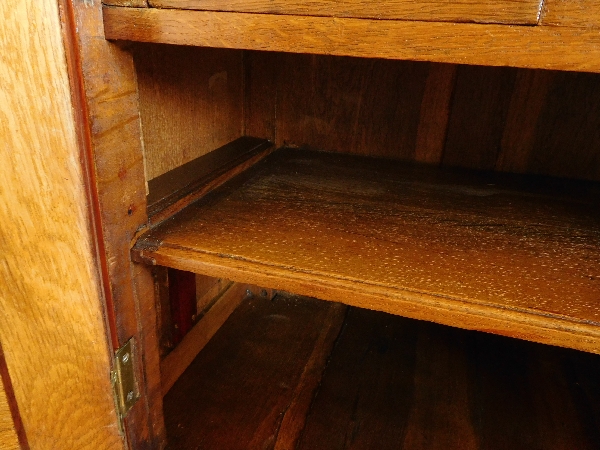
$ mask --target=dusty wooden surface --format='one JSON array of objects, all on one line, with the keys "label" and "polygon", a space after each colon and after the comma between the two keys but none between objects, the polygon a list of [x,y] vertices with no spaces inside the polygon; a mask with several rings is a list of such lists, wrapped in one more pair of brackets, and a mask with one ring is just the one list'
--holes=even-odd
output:
[{"label": "dusty wooden surface", "polygon": [[165,399],[170,448],[174,450],[191,448],[266,449],[481,449],[600,449],[600,361],[599,356],[427,323],[357,308],[349,308],[346,315],[342,306],[308,299],[275,297],[273,301],[250,300],[244,301],[194,361]]},{"label": "dusty wooden surface", "polygon": [[0,338],[17,403],[29,444],[33,449],[122,449],[123,443],[118,431],[109,373],[111,351],[107,337],[91,219],[87,206],[88,199],[80,155],[57,1],[19,1],[2,1],[0,8],[3,17],[2,60],[0,65],[3,87],[0,94],[0,110],[3,118],[0,133],[3,144],[0,167],[0,217],[3,225],[0,230],[1,263],[0,268]]},{"label": "dusty wooden surface", "polygon": [[450,2],[442,0],[387,0],[384,5],[363,0],[303,0],[299,1],[281,0],[232,0],[225,2],[218,0],[149,0],[152,7],[163,8],[194,9],[200,10],[299,15],[343,17],[434,21],[525,24],[532,25],[537,24],[540,11],[541,3],[535,0],[458,0]]},{"label": "dusty wooden surface", "polygon": [[596,249],[600,244],[597,185],[543,180],[489,173],[439,170],[425,166],[408,166],[390,161],[288,149],[277,152],[242,176],[147,234],[138,243],[137,257],[151,263],[264,286],[466,328],[477,329],[599,353],[600,313],[597,302],[599,257]]},{"label": "dusty wooden surface", "polygon": [[246,72],[246,129],[253,135],[274,140],[279,145],[307,146],[323,150],[420,161],[444,165],[595,180],[600,180],[600,161],[597,150],[600,146],[600,75],[557,71],[450,65],[431,63],[261,52],[247,52],[245,56]]},{"label": "dusty wooden surface", "polygon": [[147,176],[150,180],[230,142],[243,135],[243,82],[242,51],[155,45],[151,46],[136,46],[133,53],[136,66],[140,100],[139,108],[142,123]]},{"label": "dusty wooden surface", "polygon": [[211,47],[322,54],[499,66],[507,66],[600,72],[600,36],[596,29],[546,26],[517,26],[456,23],[335,18],[165,9],[104,7],[105,34],[108,39],[114,39]]}]

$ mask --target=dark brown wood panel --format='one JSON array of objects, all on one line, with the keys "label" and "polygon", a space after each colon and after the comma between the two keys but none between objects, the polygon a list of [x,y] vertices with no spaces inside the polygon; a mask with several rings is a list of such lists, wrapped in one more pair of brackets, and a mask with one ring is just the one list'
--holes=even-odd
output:
[{"label": "dark brown wood panel", "polygon": [[511,68],[497,68],[478,66],[460,66],[457,70],[455,91],[448,125],[447,136],[443,157],[443,164],[447,165],[492,170],[498,157],[504,126],[517,73],[517,69]]},{"label": "dark brown wood panel", "polygon": [[432,21],[495,23],[537,25],[541,4],[536,0],[457,0],[450,2],[442,0],[389,0],[383,5],[363,0],[301,0],[297,1],[283,0],[231,0],[227,1],[217,0],[150,0],[151,6],[161,8],[195,9],[199,10],[298,15],[387,19],[395,19]]},{"label": "dark brown wood panel", "polygon": [[595,29],[560,27],[488,25],[459,23],[334,18],[147,8],[130,8],[104,7],[105,37],[112,39],[238,49],[276,51],[440,62],[569,70],[600,72],[600,36]]},{"label": "dark brown wood panel", "polygon": [[423,96],[431,65],[426,63],[335,57],[322,57],[311,55],[282,55],[278,59],[279,87],[277,91],[276,120],[278,144],[291,143],[301,146],[305,145],[327,151],[340,151],[368,155],[374,152],[378,156],[413,159]]},{"label": "dark brown wood panel", "polygon": [[[279,296],[271,300],[257,296],[243,302],[220,329],[165,396],[165,412],[170,446],[173,450],[197,448],[221,449],[273,448],[280,424],[295,399],[302,397],[305,389],[317,387],[304,382],[310,375],[307,370],[316,370],[316,378],[320,379],[325,357],[329,354],[340,327],[344,312],[340,305],[309,299],[288,298]],[[315,368],[313,361],[321,362]]]},{"label": "dark brown wood panel", "polygon": [[134,57],[137,73],[140,103],[139,109],[142,125],[147,179],[150,180],[243,136],[243,77],[242,52],[233,50],[167,46],[161,45],[139,45],[134,48]]},{"label": "dark brown wood panel", "polygon": [[[272,301],[254,299],[243,302],[198,356],[164,399],[171,449],[210,448],[245,449],[249,448],[284,449],[427,449],[556,450],[600,448],[600,356],[453,328],[357,308],[349,308],[346,314],[334,303],[324,317],[326,303],[310,299],[277,297]],[[307,367],[312,367],[310,377],[318,389],[306,389]],[[300,392],[306,401],[296,402],[290,398]]]},{"label": "dark brown wood panel", "polygon": [[146,262],[269,287],[471,329],[476,329],[595,352],[600,350],[600,311],[598,303],[600,256],[596,250],[600,244],[598,185],[460,170],[451,171],[353,156],[285,149],[275,153],[234,182],[186,209],[172,220],[146,234],[137,244],[133,256]]}]

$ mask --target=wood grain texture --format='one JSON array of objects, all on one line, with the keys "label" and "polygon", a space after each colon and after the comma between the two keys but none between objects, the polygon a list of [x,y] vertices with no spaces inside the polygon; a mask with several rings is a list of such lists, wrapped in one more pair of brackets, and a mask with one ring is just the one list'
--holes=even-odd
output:
[{"label": "wood grain texture", "polygon": [[236,283],[232,283],[229,288],[222,293],[210,308],[176,347],[160,362],[163,397],[168,392],[198,354],[205,346],[246,296],[247,285]]},{"label": "wood grain texture", "polygon": [[543,3],[542,18],[541,23],[544,25],[570,26],[575,27],[600,27],[600,16],[597,11],[600,11],[600,0],[545,0]]},{"label": "wood grain texture", "polygon": [[140,113],[143,129],[147,179],[150,180],[230,142],[243,135],[243,80],[242,51],[153,45],[135,47],[134,53],[140,97]]},{"label": "wood grain texture", "polygon": [[399,19],[425,21],[469,22],[537,25],[541,4],[535,0],[505,0],[493,1],[459,0],[450,2],[442,0],[387,0],[384,6],[362,0],[304,0],[300,1],[278,0],[232,0],[225,2],[218,0],[150,0],[152,7],[163,8],[192,9],[214,11],[228,11],[235,12],[338,17],[386,19]]},{"label": "wood grain texture", "polygon": [[312,398],[313,379],[319,380],[323,368],[322,364],[331,350],[344,316],[344,308],[328,302],[277,296],[272,300],[255,296],[242,302],[164,398],[170,449],[206,448],[215,449],[238,449],[273,448],[278,437],[281,424],[305,397]]},{"label": "wood grain texture", "polygon": [[[599,448],[600,400],[600,358],[595,355],[462,330],[357,308],[349,308],[345,314],[342,305],[334,304],[323,321],[323,307],[328,303],[302,298],[288,299],[277,297],[271,302],[251,300],[242,304],[194,361],[166,398],[170,442],[174,450],[192,448],[263,449],[439,449],[444,450],[507,449],[590,450]],[[304,329],[311,338],[300,337],[289,328]],[[307,379],[319,386],[316,391],[303,388]],[[306,313],[312,310],[316,320],[307,322]],[[308,350],[303,347],[312,344],[312,354],[307,358]]]},{"label": "wood grain texture", "polygon": [[147,223],[145,181],[137,85],[133,60],[129,52],[105,40],[102,27],[102,6],[99,0],[70,3],[73,24],[70,41],[73,47],[72,74],[80,101],[75,110],[83,116],[81,120],[82,140],[86,151],[92,196],[90,203],[95,210],[97,239],[104,282],[104,292],[108,309],[116,319],[114,347],[118,347],[133,337],[139,355],[137,371],[141,399],[129,413],[126,419],[127,438],[131,446],[161,448],[164,444],[164,423],[162,417],[162,397],[160,389],[159,354],[153,280],[150,270],[142,265],[133,265],[130,260],[130,245],[137,232]]},{"label": "wood grain texture", "polygon": [[0,8],[3,17],[1,73],[3,88],[0,94],[0,134],[4,149],[0,166],[0,216],[3,224],[0,231],[0,284],[0,339],[29,445],[37,449],[122,449],[123,443],[118,431],[110,380],[110,352],[103,314],[103,305],[85,186],[78,143],[57,1],[2,1]]},{"label": "wood grain texture", "polygon": [[147,8],[148,4],[147,0],[103,0],[103,4],[111,6],[132,7],[142,8],[143,7]]},{"label": "wood grain texture", "polygon": [[341,151],[359,154],[391,157],[410,160],[414,158],[415,143],[420,121],[420,112],[430,64],[398,61],[365,59],[341,57],[324,57],[313,55],[281,55],[277,59],[278,82],[274,91],[277,99],[275,118],[278,146],[287,143],[335,152]]},{"label": "wood grain texture", "polygon": [[462,66],[457,69],[456,82],[451,113],[450,113],[446,140],[442,162],[446,165],[492,170],[495,166],[500,150],[500,144],[518,69],[510,68],[498,68],[474,66]]},{"label": "wood grain texture", "polygon": [[105,34],[107,38],[136,41],[212,47],[322,54],[454,63],[553,69],[596,72],[600,71],[600,34],[592,29],[559,27],[490,25],[408,21],[384,21],[365,19],[348,19],[180,10],[104,7]]},{"label": "wood grain texture", "polygon": [[7,450],[17,450],[22,448],[19,442],[19,438],[13,421],[13,417],[9,406],[7,397],[3,383],[0,383],[0,448]]},{"label": "wood grain texture", "polygon": [[597,186],[527,178],[458,171],[442,171],[421,166],[406,166],[388,161],[303,151],[285,150],[274,154],[240,179],[190,207],[173,220],[143,236],[136,254],[147,262],[255,284],[465,328],[481,330],[598,353],[600,313],[597,307],[598,238]]},{"label": "wood grain texture", "polygon": [[600,121],[600,77],[595,74],[522,69],[445,65],[447,64],[361,59],[326,56],[297,55],[252,51],[245,54],[247,127],[258,136],[274,138],[279,145],[303,146],[334,151],[508,172],[530,173],[600,181],[600,160],[598,156]]},{"label": "wood grain texture", "polygon": [[420,109],[420,116],[415,145],[415,161],[430,163],[438,163],[442,160],[447,134],[451,103],[455,85],[457,66],[450,64],[431,64]]}]

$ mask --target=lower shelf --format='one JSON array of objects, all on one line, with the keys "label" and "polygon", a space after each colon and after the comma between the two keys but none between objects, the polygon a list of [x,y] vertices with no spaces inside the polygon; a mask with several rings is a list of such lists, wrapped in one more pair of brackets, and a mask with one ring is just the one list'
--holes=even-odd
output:
[{"label": "lower shelf", "polygon": [[282,148],[141,237],[134,249],[134,259],[150,263],[343,303],[469,329],[474,329],[593,352],[600,354],[600,190],[598,185],[527,177],[442,169],[369,158]]},{"label": "lower shelf", "polygon": [[273,300],[254,298],[244,300],[187,369],[164,399],[165,416],[171,449],[349,449],[528,449],[600,449],[600,356],[443,326],[338,304],[305,298],[276,296]]}]

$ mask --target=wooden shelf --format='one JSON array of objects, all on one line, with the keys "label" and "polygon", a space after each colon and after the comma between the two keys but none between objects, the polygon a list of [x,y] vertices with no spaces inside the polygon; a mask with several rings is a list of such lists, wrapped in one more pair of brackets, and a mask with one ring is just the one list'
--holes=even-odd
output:
[{"label": "wooden shelf", "polygon": [[[560,1],[548,14],[550,24],[512,26],[499,24],[461,23],[409,20],[391,20],[217,11],[201,11],[174,9],[117,7],[105,6],[103,10],[106,39],[226,48],[411,60],[453,63],[600,72],[600,37],[597,14],[589,14],[596,6],[557,16],[553,13],[563,8]],[[569,25],[579,25],[577,18],[592,17],[593,26],[561,26],[563,19]]]},{"label": "wooden shelf", "polygon": [[361,157],[283,148],[141,237],[133,251],[136,260],[262,286],[469,329],[481,330],[536,341],[600,353],[600,189],[597,184],[523,176],[446,169]]},{"label": "wooden shelf", "polygon": [[443,449],[448,450],[503,449],[519,450],[598,449],[600,445],[600,356],[452,328],[307,298],[283,298],[278,296],[273,300],[254,298],[244,300],[193,362],[164,399],[165,417],[170,449],[249,449],[253,448],[298,449]]}]

